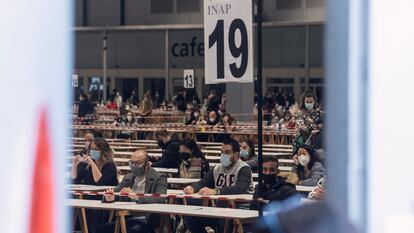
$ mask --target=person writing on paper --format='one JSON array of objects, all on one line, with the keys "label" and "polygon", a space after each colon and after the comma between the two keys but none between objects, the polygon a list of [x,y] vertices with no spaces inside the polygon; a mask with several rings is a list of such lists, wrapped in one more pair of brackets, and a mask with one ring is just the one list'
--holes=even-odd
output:
[{"label": "person writing on paper", "polygon": [[109,186],[113,186],[118,185],[117,173],[117,169],[115,164],[113,161],[113,151],[107,142],[104,138],[95,138],[90,144],[88,153],[81,156],[80,155],[74,156],[70,175],[72,180],[74,184],[85,184],[90,185]]},{"label": "person writing on paper", "polygon": [[[136,194],[167,194],[167,178],[165,174],[156,172],[150,165],[147,152],[143,150],[138,150],[133,153],[128,163],[132,172],[124,176],[120,184],[113,189],[108,189],[105,193],[103,201],[104,202],[127,201],[132,200],[127,197],[121,197],[113,195],[116,192],[120,192],[120,194],[127,195],[132,198]],[[160,216],[158,215],[151,214],[144,217],[131,215],[126,221],[127,231],[130,232],[154,232],[154,228],[158,227],[160,220]],[[100,226],[95,231],[100,233],[114,232],[116,222],[111,222]],[[159,198],[141,197],[135,201],[139,204],[144,203],[165,203],[165,199]]]},{"label": "person writing on paper", "polygon": [[[200,181],[190,186],[184,187],[184,192],[187,194],[199,193],[201,195],[220,195],[243,194],[253,193],[253,186],[252,173],[249,165],[239,159],[240,155],[240,144],[231,138],[226,138],[222,145],[221,149],[222,153],[220,159],[220,164],[211,169],[207,175]],[[185,221],[189,231],[192,232],[206,232],[204,227],[208,226],[217,228],[218,232],[224,232],[224,220],[213,219],[197,217],[186,217]]]},{"label": "person writing on paper", "polygon": [[310,186],[316,186],[318,182],[325,174],[325,170],[322,164],[317,157],[316,153],[312,146],[304,144],[298,148],[296,155],[293,157],[294,165],[291,171],[296,174],[300,180],[299,185]]}]

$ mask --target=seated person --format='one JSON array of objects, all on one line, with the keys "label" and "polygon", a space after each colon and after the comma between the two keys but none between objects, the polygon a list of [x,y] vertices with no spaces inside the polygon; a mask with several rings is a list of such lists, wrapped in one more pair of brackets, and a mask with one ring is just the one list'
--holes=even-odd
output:
[{"label": "seated person", "polygon": [[[105,186],[114,186],[118,185],[117,170],[115,163],[113,161],[113,151],[107,142],[104,138],[95,138],[90,144],[88,151],[80,157],[80,155],[74,156],[70,176],[73,184],[79,184]],[[100,210],[87,210],[86,215],[88,223],[88,228],[92,229],[104,222],[104,219],[107,219],[107,212]],[[86,199],[100,199],[100,196],[87,196]]]},{"label": "seated person", "polygon": [[209,171],[209,163],[194,140],[190,139],[187,139],[180,142],[180,156],[182,160],[179,171],[180,173],[180,178],[201,178],[205,176]]},{"label": "seated person", "polygon": [[311,186],[316,186],[318,182],[325,174],[325,170],[322,164],[317,157],[313,148],[308,145],[304,144],[299,147],[296,154],[293,158],[294,162],[294,165],[291,171],[297,174],[297,175],[300,180],[298,185]]},{"label": "seated person", "polygon": [[117,169],[115,164],[113,161],[113,151],[107,142],[104,138],[95,138],[90,145],[90,148],[87,154],[74,156],[73,161],[71,172],[70,176],[74,184],[85,184],[90,185],[109,186],[113,186],[118,185],[117,173]]},{"label": "seated person", "polygon": [[293,117],[292,117],[290,112],[288,111],[287,110],[284,114],[284,117],[279,121],[280,125],[285,128],[292,129],[295,127],[295,121]]},{"label": "seated person", "polygon": [[110,100],[109,100],[106,105],[106,108],[110,110],[117,110],[118,108],[118,107],[114,99]]},{"label": "seated person", "polygon": [[[283,200],[297,193],[296,190],[295,185],[286,182],[286,178],[279,176],[278,161],[277,157],[271,156],[263,156],[263,185],[262,190],[263,194],[261,199],[264,200],[274,201],[278,201]],[[257,210],[258,208],[258,202],[252,202],[250,208]],[[257,199],[258,195],[258,186],[256,186],[254,195],[253,196],[254,199]]]},{"label": "seated person", "polygon": [[213,127],[218,124],[220,120],[220,116],[218,115],[217,114],[215,111],[211,111],[210,113],[209,111],[209,116],[207,120],[206,124],[212,127]]},{"label": "seated person", "polygon": [[278,123],[280,120],[280,114],[278,110],[276,109],[278,108],[273,108],[271,114],[267,120],[267,126],[271,126],[270,125]]},{"label": "seated person", "polygon": [[152,163],[152,167],[175,168],[179,168],[181,162],[179,150],[179,146],[180,142],[177,136],[176,135],[171,133],[164,129],[155,132],[154,137],[157,141],[158,142],[158,146],[162,149],[162,157],[158,160]]},{"label": "seated person", "polygon": [[[129,111],[126,111],[126,117],[119,117],[115,120],[114,125],[117,126],[132,126],[136,123],[133,112]],[[122,139],[131,139],[132,135],[133,135],[133,131],[121,131],[121,133],[117,135],[117,138]]]},{"label": "seated person", "polygon": [[240,152],[241,160],[247,163],[251,168],[253,172],[256,172],[258,168],[258,159],[256,155],[255,154],[255,146],[252,140],[243,140],[241,144],[240,143],[241,150]]},{"label": "seated person", "polygon": [[221,119],[219,121],[215,126],[214,128],[219,129],[224,129],[225,132],[230,131],[231,131],[235,128],[234,123],[235,125],[235,121],[234,119],[230,114],[226,113],[225,112],[222,116],[221,114]]},{"label": "seated person", "polygon": [[196,125],[196,124],[199,120],[200,115],[200,111],[197,109],[193,109],[189,112],[189,116],[186,117],[185,124],[188,125]]},{"label": "seated person", "polygon": [[[113,196],[114,192],[119,192],[123,194],[127,194],[132,197],[133,195],[138,193],[161,194],[167,194],[167,178],[165,174],[156,172],[149,164],[148,154],[142,150],[138,150],[133,153],[129,162],[129,165],[131,169],[131,173],[125,175],[120,184],[113,189],[107,190],[104,196],[103,202],[125,201],[129,201],[129,198],[125,197]],[[144,219],[141,217],[132,215],[126,220],[127,232],[154,232],[153,228],[157,228],[160,221],[160,215],[149,214]],[[165,203],[165,199],[159,198],[141,197],[135,201],[139,204],[144,203]],[[95,232],[114,232],[115,226],[115,222],[104,224],[98,227]]]},{"label": "seated person", "polygon": [[[220,159],[220,164],[211,169],[207,175],[203,177],[203,179],[198,182],[184,188],[184,192],[187,194],[199,193],[201,195],[220,195],[243,194],[253,193],[253,186],[252,173],[250,167],[244,162],[239,159],[240,146],[236,141],[228,137],[223,143],[221,149],[222,153]],[[221,219],[216,219],[197,217],[185,217],[186,224],[189,231],[198,233],[205,232],[205,227],[209,226],[217,229],[217,232],[224,232],[224,226],[225,220]]]}]

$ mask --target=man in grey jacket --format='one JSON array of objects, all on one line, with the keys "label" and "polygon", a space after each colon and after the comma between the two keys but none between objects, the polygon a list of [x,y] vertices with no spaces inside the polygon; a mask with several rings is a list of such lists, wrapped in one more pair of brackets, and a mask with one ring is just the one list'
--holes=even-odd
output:
[{"label": "man in grey jacket", "polygon": [[[120,184],[113,189],[107,190],[102,202],[129,201],[130,199],[126,197],[113,196],[113,192],[119,192],[122,194],[132,196],[137,193],[156,194],[167,194],[167,178],[165,174],[156,172],[149,164],[148,154],[142,150],[138,150],[132,154],[129,164],[132,173],[126,174]],[[153,228],[158,227],[160,220],[160,216],[158,215],[151,214],[146,216],[147,225],[142,221],[142,217],[136,216],[132,216],[126,220],[128,232],[153,232]],[[165,199],[160,198],[140,197],[136,202],[140,204],[143,203],[165,203]],[[95,232],[114,232],[115,224],[114,222],[112,223],[104,224],[97,228]]]},{"label": "man in grey jacket", "polygon": [[[253,186],[252,173],[249,165],[239,159],[240,145],[233,139],[229,138],[224,141],[221,149],[222,153],[220,159],[220,164],[216,166],[200,181],[190,186],[188,186],[183,190],[187,194],[198,193],[202,195],[221,195],[244,194],[253,193]],[[209,226],[217,229],[217,232],[224,232],[224,220],[196,217],[185,217],[186,225],[191,232],[206,232],[205,227]]]}]

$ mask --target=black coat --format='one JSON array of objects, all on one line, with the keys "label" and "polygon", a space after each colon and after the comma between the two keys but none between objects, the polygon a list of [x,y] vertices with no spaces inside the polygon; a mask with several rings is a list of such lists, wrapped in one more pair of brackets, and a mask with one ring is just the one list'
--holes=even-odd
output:
[{"label": "black coat", "polygon": [[77,176],[73,181],[74,184],[96,185],[101,186],[114,186],[118,185],[117,172],[117,170],[116,165],[112,162],[108,162],[104,164],[101,170],[102,177],[96,183],[93,177],[92,169],[87,163],[83,163],[83,162],[78,164],[77,171]]},{"label": "black coat", "polygon": [[162,157],[157,161],[152,164],[152,167],[175,168],[178,169],[181,163],[181,160],[179,150],[179,146],[180,142],[177,137],[173,136],[165,145],[162,149]]},{"label": "black coat", "polygon": [[[287,183],[285,182],[285,178],[281,177],[278,176],[276,182],[272,185],[268,187],[264,184],[263,191],[263,199],[265,200],[274,201],[278,201],[283,200],[297,193],[295,186],[293,184]],[[250,209],[257,210],[258,208],[258,203],[254,200],[251,204]],[[253,199],[256,199],[258,195],[258,186],[255,186],[255,191],[253,195]]]},{"label": "black coat", "polygon": [[79,103],[78,113],[78,117],[85,117],[85,115],[89,114],[93,114],[94,112],[94,107],[89,101],[85,100]]},{"label": "black coat", "polygon": [[219,106],[221,102],[221,100],[218,96],[214,96],[208,101],[207,110],[209,112],[213,111],[218,112],[220,106]]}]

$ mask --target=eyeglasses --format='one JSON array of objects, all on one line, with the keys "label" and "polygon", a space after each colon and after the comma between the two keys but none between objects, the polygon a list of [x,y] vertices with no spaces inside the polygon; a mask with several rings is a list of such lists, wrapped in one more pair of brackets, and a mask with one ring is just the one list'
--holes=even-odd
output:
[{"label": "eyeglasses", "polygon": [[129,162],[128,160],[128,165],[132,167],[137,167],[142,166],[144,165],[146,161],[134,161],[130,160]]}]

